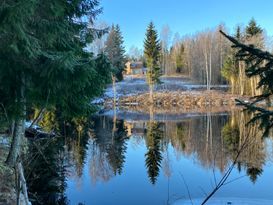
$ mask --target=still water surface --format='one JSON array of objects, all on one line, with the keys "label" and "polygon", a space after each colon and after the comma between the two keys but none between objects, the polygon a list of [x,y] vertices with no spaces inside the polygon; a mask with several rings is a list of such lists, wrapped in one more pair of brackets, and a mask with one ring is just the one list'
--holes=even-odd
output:
[{"label": "still water surface", "polygon": [[136,113],[119,113],[114,118],[111,111],[97,116],[93,119],[85,137],[79,135],[72,141],[65,138],[63,151],[58,153],[64,163],[65,171],[62,176],[63,188],[58,192],[63,192],[57,198],[64,198],[58,204],[124,205],[155,204],[189,204],[190,197],[197,205],[212,190],[235,159],[238,151],[247,139],[248,145],[242,152],[225,185],[214,195],[213,200],[222,200],[222,204],[239,201],[255,201],[259,204],[273,204],[273,160],[272,142],[270,138],[262,139],[262,133],[255,124],[250,127],[245,127],[246,122],[252,117],[237,111],[221,113],[184,114],[172,116],[162,115],[153,117],[153,121],[149,116]]}]

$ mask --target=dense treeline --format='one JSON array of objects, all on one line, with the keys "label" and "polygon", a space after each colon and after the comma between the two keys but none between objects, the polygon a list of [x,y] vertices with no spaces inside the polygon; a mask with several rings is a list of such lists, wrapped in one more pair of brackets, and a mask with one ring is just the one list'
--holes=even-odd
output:
[{"label": "dense treeline", "polygon": [[[90,173],[94,182],[100,180],[107,181],[112,177],[120,173],[115,170],[117,166],[121,171],[126,159],[126,143],[129,137],[134,138],[136,143],[143,144],[143,139],[147,147],[144,158],[147,170],[147,174],[152,184],[155,184],[158,177],[162,174],[168,175],[172,173],[171,168],[172,161],[166,157],[170,143],[174,148],[175,155],[178,157],[183,155],[190,156],[194,155],[202,167],[210,168],[214,168],[224,172],[229,165],[234,159],[244,140],[249,137],[251,141],[248,146],[241,154],[236,164],[237,169],[241,170],[245,170],[251,181],[255,182],[262,172],[267,153],[265,147],[265,143],[262,138],[262,130],[259,129],[259,124],[257,123],[247,127],[245,125],[253,116],[253,114],[233,111],[230,116],[222,116],[209,114],[195,118],[185,119],[179,122],[174,122],[170,121],[164,122],[146,121],[131,122],[121,121],[117,124],[119,137],[113,139],[113,121],[111,118],[101,117],[97,120],[93,138],[94,142],[92,146],[99,148],[92,149],[93,154],[91,158]],[[116,150],[114,157],[110,157],[112,154],[111,149]]]},{"label": "dense treeline", "polygon": [[35,108],[42,111],[48,109],[57,108],[60,115],[68,117],[89,113],[91,109],[90,102],[92,98],[101,94],[105,86],[109,81],[112,67],[107,58],[102,54],[95,57],[92,53],[87,50],[87,45],[93,41],[94,37],[100,35],[100,31],[89,28],[95,18],[101,11],[98,0],[66,1],[43,1],[39,0],[29,1],[16,1],[11,0],[0,3],[0,82],[0,90],[1,106],[5,112],[10,128],[10,134],[13,138],[10,154],[7,161],[10,166],[14,164],[20,152],[21,140],[25,133],[25,121],[29,112]]},{"label": "dense treeline", "polygon": [[[257,89],[259,80],[259,77],[256,76],[249,79],[247,79],[245,70],[251,65],[245,61],[241,61],[236,55],[236,49],[231,48],[227,54],[225,58],[225,62],[222,71],[223,76],[227,79],[231,87],[231,92],[242,95],[249,95],[254,96],[262,94],[262,89]],[[265,37],[263,31],[256,23],[254,19],[252,19],[246,28],[242,29],[239,27],[236,28],[236,33],[232,36],[240,42],[249,45],[255,46],[256,48],[263,49],[265,48]]]},{"label": "dense treeline", "polygon": [[[256,89],[258,80],[257,77],[247,80],[245,73],[247,66],[244,62],[240,62],[236,59],[234,50],[231,46],[231,43],[220,34],[218,30],[229,31],[224,25],[220,25],[215,28],[203,30],[192,35],[188,35],[180,37],[178,33],[175,34],[172,41],[172,33],[169,26],[163,26],[160,36],[160,43],[161,47],[160,56],[160,64],[161,72],[165,75],[173,75],[182,74],[190,77],[195,81],[206,85],[208,90],[210,89],[211,85],[230,83],[231,92],[235,94],[248,95],[254,96],[260,94],[262,90]],[[254,19],[251,19],[246,27],[241,26],[237,26],[233,35],[235,37],[241,42],[246,44],[250,44],[262,49],[271,46],[266,44],[266,35],[263,29],[258,25]],[[143,60],[142,59],[141,51],[134,47],[132,47],[129,54],[131,59]]]},{"label": "dense treeline", "polygon": [[[234,94],[248,95],[255,96],[261,93],[261,89],[256,89],[258,80],[257,76],[248,80],[245,74],[246,64],[235,59],[235,51],[231,47],[231,43],[224,38],[218,31],[221,30],[228,32],[229,29],[221,24],[214,28],[204,30],[191,35],[181,36],[177,33],[173,35],[168,25],[163,26],[159,36],[160,51],[159,64],[161,74],[166,75],[175,75],[180,74],[188,76],[196,82],[206,85],[209,91],[212,85],[225,84],[230,84],[230,91]],[[108,56],[116,69],[119,73],[117,77],[120,81],[122,78],[122,71],[126,60],[135,61],[142,61],[144,66],[147,66],[147,60],[142,49],[132,46],[125,57],[122,35],[118,25],[112,27],[110,32],[107,38],[98,39],[92,45],[96,53],[105,52]],[[251,19],[246,27],[242,26],[236,26],[233,36],[243,43],[250,44],[262,49],[271,47],[267,41],[267,37],[265,31],[256,23],[255,19]],[[113,58],[114,51],[116,53]]]}]

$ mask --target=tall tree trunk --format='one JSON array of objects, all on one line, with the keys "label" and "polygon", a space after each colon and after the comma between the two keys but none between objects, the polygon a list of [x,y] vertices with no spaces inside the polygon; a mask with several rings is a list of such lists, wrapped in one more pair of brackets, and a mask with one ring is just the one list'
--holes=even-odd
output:
[{"label": "tall tree trunk", "polygon": [[113,109],[114,113],[113,120],[112,137],[112,144],[114,141],[114,137],[116,130],[116,123],[117,119],[116,114],[116,79],[114,75],[112,73],[112,78],[113,92],[114,96]]},{"label": "tall tree trunk", "polygon": [[112,74],[112,82],[113,96],[113,105],[115,109],[116,103],[116,78],[114,74]]},{"label": "tall tree trunk", "polygon": [[12,143],[9,152],[6,162],[9,166],[14,167],[17,159],[20,153],[21,149],[21,141],[23,138],[25,134],[25,124],[26,108],[25,89],[25,77],[23,72],[22,71],[21,80],[21,86],[20,91],[18,94],[18,103],[21,111],[18,117],[15,121],[14,126],[14,130],[12,136]]},{"label": "tall tree trunk", "polygon": [[206,76],[206,85],[208,91],[209,89],[209,77],[208,64],[208,60],[207,51],[205,51],[205,62]]},{"label": "tall tree trunk", "polygon": [[13,167],[15,164],[18,156],[19,156],[21,148],[21,141],[24,136],[25,132],[25,120],[23,119],[19,119],[15,121],[15,127],[12,138],[12,142],[6,162],[9,166]]},{"label": "tall tree trunk", "polygon": [[239,93],[240,95],[244,95],[245,80],[245,74],[243,69],[243,65],[242,62],[239,62],[239,82],[240,86],[239,91],[240,89]]},{"label": "tall tree trunk", "polygon": [[255,90],[254,81],[254,77],[252,77],[251,79],[250,77],[251,89],[251,95],[252,97],[255,96]]},{"label": "tall tree trunk", "polygon": [[234,94],[235,86],[235,81],[234,77],[229,78],[231,79],[231,90],[232,94]]},{"label": "tall tree trunk", "polygon": [[153,104],[153,84],[149,84],[149,93],[150,99],[150,103]]},{"label": "tall tree trunk", "polygon": [[[220,69],[224,68],[223,67],[223,50],[222,39],[222,35],[220,35]],[[222,80],[222,76],[221,79],[221,83],[223,83]]]},{"label": "tall tree trunk", "polygon": [[209,50],[210,48],[209,55],[209,77],[208,90],[212,89],[211,88],[212,74],[212,52],[211,43],[210,41],[210,45]]}]

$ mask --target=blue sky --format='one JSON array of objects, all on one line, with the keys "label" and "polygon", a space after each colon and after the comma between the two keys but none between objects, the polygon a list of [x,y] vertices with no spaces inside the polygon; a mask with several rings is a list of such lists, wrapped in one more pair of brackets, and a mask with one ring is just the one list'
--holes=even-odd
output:
[{"label": "blue sky", "polygon": [[239,24],[246,25],[253,16],[259,25],[266,30],[268,35],[273,36],[273,0],[101,0],[101,5],[103,8],[103,13],[99,16],[98,20],[104,21],[111,25],[112,23],[120,25],[122,33],[123,33],[125,46],[127,50],[133,45],[142,48],[146,28],[150,20],[154,22],[159,33],[163,25],[168,24],[173,34],[177,32],[182,36],[188,34],[192,34],[207,28],[211,28],[223,23],[232,31],[235,26]]}]

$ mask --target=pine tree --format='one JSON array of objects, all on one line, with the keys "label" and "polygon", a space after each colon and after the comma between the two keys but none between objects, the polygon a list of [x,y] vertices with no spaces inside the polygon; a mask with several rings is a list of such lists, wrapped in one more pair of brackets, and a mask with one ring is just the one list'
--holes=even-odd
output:
[{"label": "pine tree", "polygon": [[160,49],[161,51],[160,43],[158,39],[158,35],[156,30],[154,24],[151,22],[148,26],[146,33],[146,37],[144,41],[144,53],[148,69],[146,77],[147,77],[147,81],[149,85],[150,93],[150,100],[152,103],[153,99],[153,88],[155,84],[160,82],[159,77],[161,76],[159,64],[160,56]]},{"label": "pine tree", "polygon": [[102,79],[101,71],[97,65],[92,54],[87,52],[84,48],[93,40],[94,31],[88,28],[88,22],[81,19],[89,19],[90,23],[101,11],[97,0],[66,1],[58,0],[51,0],[45,1],[39,0],[23,1],[11,0],[0,3],[0,79],[1,83],[0,88],[1,103],[3,104],[7,111],[15,111],[16,117],[11,120],[13,140],[11,150],[7,162],[9,165],[13,166],[20,152],[21,140],[25,132],[25,127],[26,111],[32,108],[45,108],[49,106],[54,106],[61,112],[65,114],[73,115],[81,113],[86,113],[90,108],[90,100],[101,93],[106,81]]},{"label": "pine tree", "polygon": [[121,31],[119,25],[114,26],[113,24],[106,41],[106,46],[105,51],[111,63],[114,68],[114,73],[116,77],[119,81],[123,79],[123,73],[125,66],[125,50],[123,44],[124,43]]}]

